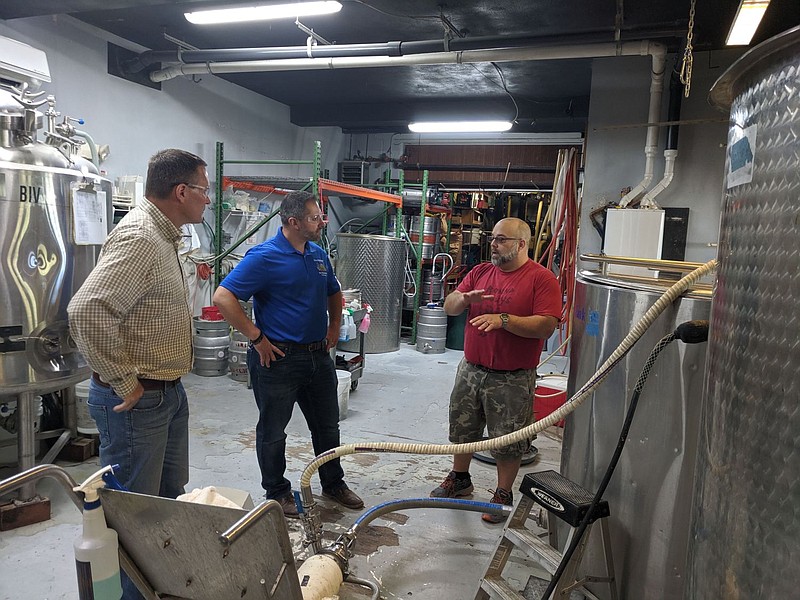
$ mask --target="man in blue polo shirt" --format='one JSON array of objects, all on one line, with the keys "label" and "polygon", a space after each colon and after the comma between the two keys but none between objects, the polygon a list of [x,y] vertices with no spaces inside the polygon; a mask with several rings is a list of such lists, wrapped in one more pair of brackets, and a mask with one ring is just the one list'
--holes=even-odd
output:
[{"label": "man in blue polo shirt", "polygon": [[[213,301],[228,322],[251,340],[248,356],[248,366],[259,415],[256,431],[256,450],[266,497],[279,501],[286,517],[298,517],[289,481],[285,477],[286,428],[295,403],[299,405],[311,433],[314,451],[317,455],[340,445],[336,372],[328,350],[338,342],[341,319],[342,293],[326,252],[315,243],[320,239],[326,221],[314,196],[307,192],[291,192],[282,202],[280,212],[282,227],[275,237],[251,249],[215,291]],[[319,471],[323,495],[350,509],[363,508],[363,501],[346,485],[339,458],[321,465]],[[248,318],[239,303],[253,297],[255,324]]]}]

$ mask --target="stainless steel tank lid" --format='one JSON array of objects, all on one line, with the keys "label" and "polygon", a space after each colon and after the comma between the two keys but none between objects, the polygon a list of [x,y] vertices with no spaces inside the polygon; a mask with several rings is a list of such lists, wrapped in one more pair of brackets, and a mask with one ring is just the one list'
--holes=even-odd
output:
[{"label": "stainless steel tank lid", "polygon": [[[25,110],[14,98],[11,92],[0,88],[0,129],[10,131],[17,131],[25,129],[25,120],[24,118]],[[41,112],[35,110],[36,118],[36,127],[41,128],[45,119]]]},{"label": "stainless steel tank lid", "polygon": [[[612,275],[603,274],[597,271],[585,270],[578,271],[578,280],[589,282],[611,287],[639,291],[650,292],[656,294],[662,294],[672,285],[678,280],[655,280],[651,283],[638,281],[633,281]],[[708,299],[712,296],[709,290],[698,289],[696,290],[691,290],[683,295],[693,298],[703,298]]]},{"label": "stainless steel tank lid", "polygon": [[739,94],[743,86],[742,81],[759,65],[767,58],[790,51],[793,47],[796,52],[800,47],[800,25],[788,30],[765,41],[748,51],[729,67],[725,72],[714,84],[709,93],[709,103],[716,108],[724,112],[729,112],[733,101]]}]

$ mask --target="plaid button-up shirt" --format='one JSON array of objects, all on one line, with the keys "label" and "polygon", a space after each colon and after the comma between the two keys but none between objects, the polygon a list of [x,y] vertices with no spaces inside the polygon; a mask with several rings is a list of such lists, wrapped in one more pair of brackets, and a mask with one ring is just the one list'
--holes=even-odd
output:
[{"label": "plaid button-up shirt", "polygon": [[68,306],[70,328],[79,349],[93,370],[123,398],[136,388],[138,378],[173,380],[189,372],[192,366],[192,318],[188,300],[188,290],[177,252],[182,232],[152,203],[146,199],[129,212],[111,232],[104,244],[99,261]]}]

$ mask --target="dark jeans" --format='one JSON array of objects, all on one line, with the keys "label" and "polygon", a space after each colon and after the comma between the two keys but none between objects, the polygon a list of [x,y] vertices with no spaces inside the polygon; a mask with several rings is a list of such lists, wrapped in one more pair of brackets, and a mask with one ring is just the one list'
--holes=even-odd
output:
[{"label": "dark jeans", "polygon": [[[288,350],[285,357],[279,357],[266,368],[261,365],[258,353],[251,348],[248,352],[248,364],[255,400],[260,413],[256,431],[256,452],[262,476],[261,486],[265,489],[267,498],[277,499],[291,492],[291,483],[284,476],[286,468],[286,438],[285,429],[290,420],[295,402],[299,405],[311,433],[313,448],[316,456],[339,445],[340,439],[338,420],[337,380],[334,363],[326,349],[313,352]],[[319,473],[322,491],[331,493],[345,486],[339,458],[320,466]]]}]

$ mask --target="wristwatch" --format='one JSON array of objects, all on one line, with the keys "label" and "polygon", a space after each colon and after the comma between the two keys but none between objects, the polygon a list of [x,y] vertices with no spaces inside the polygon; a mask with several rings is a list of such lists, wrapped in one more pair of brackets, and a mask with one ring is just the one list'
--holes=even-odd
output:
[{"label": "wristwatch", "polygon": [[500,314],[501,326],[503,329],[507,329],[508,324],[509,320],[509,316],[508,313],[502,313]]},{"label": "wristwatch", "polygon": [[254,346],[258,344],[263,340],[264,336],[263,332],[259,332],[259,335],[254,340],[250,340],[250,347]]}]

